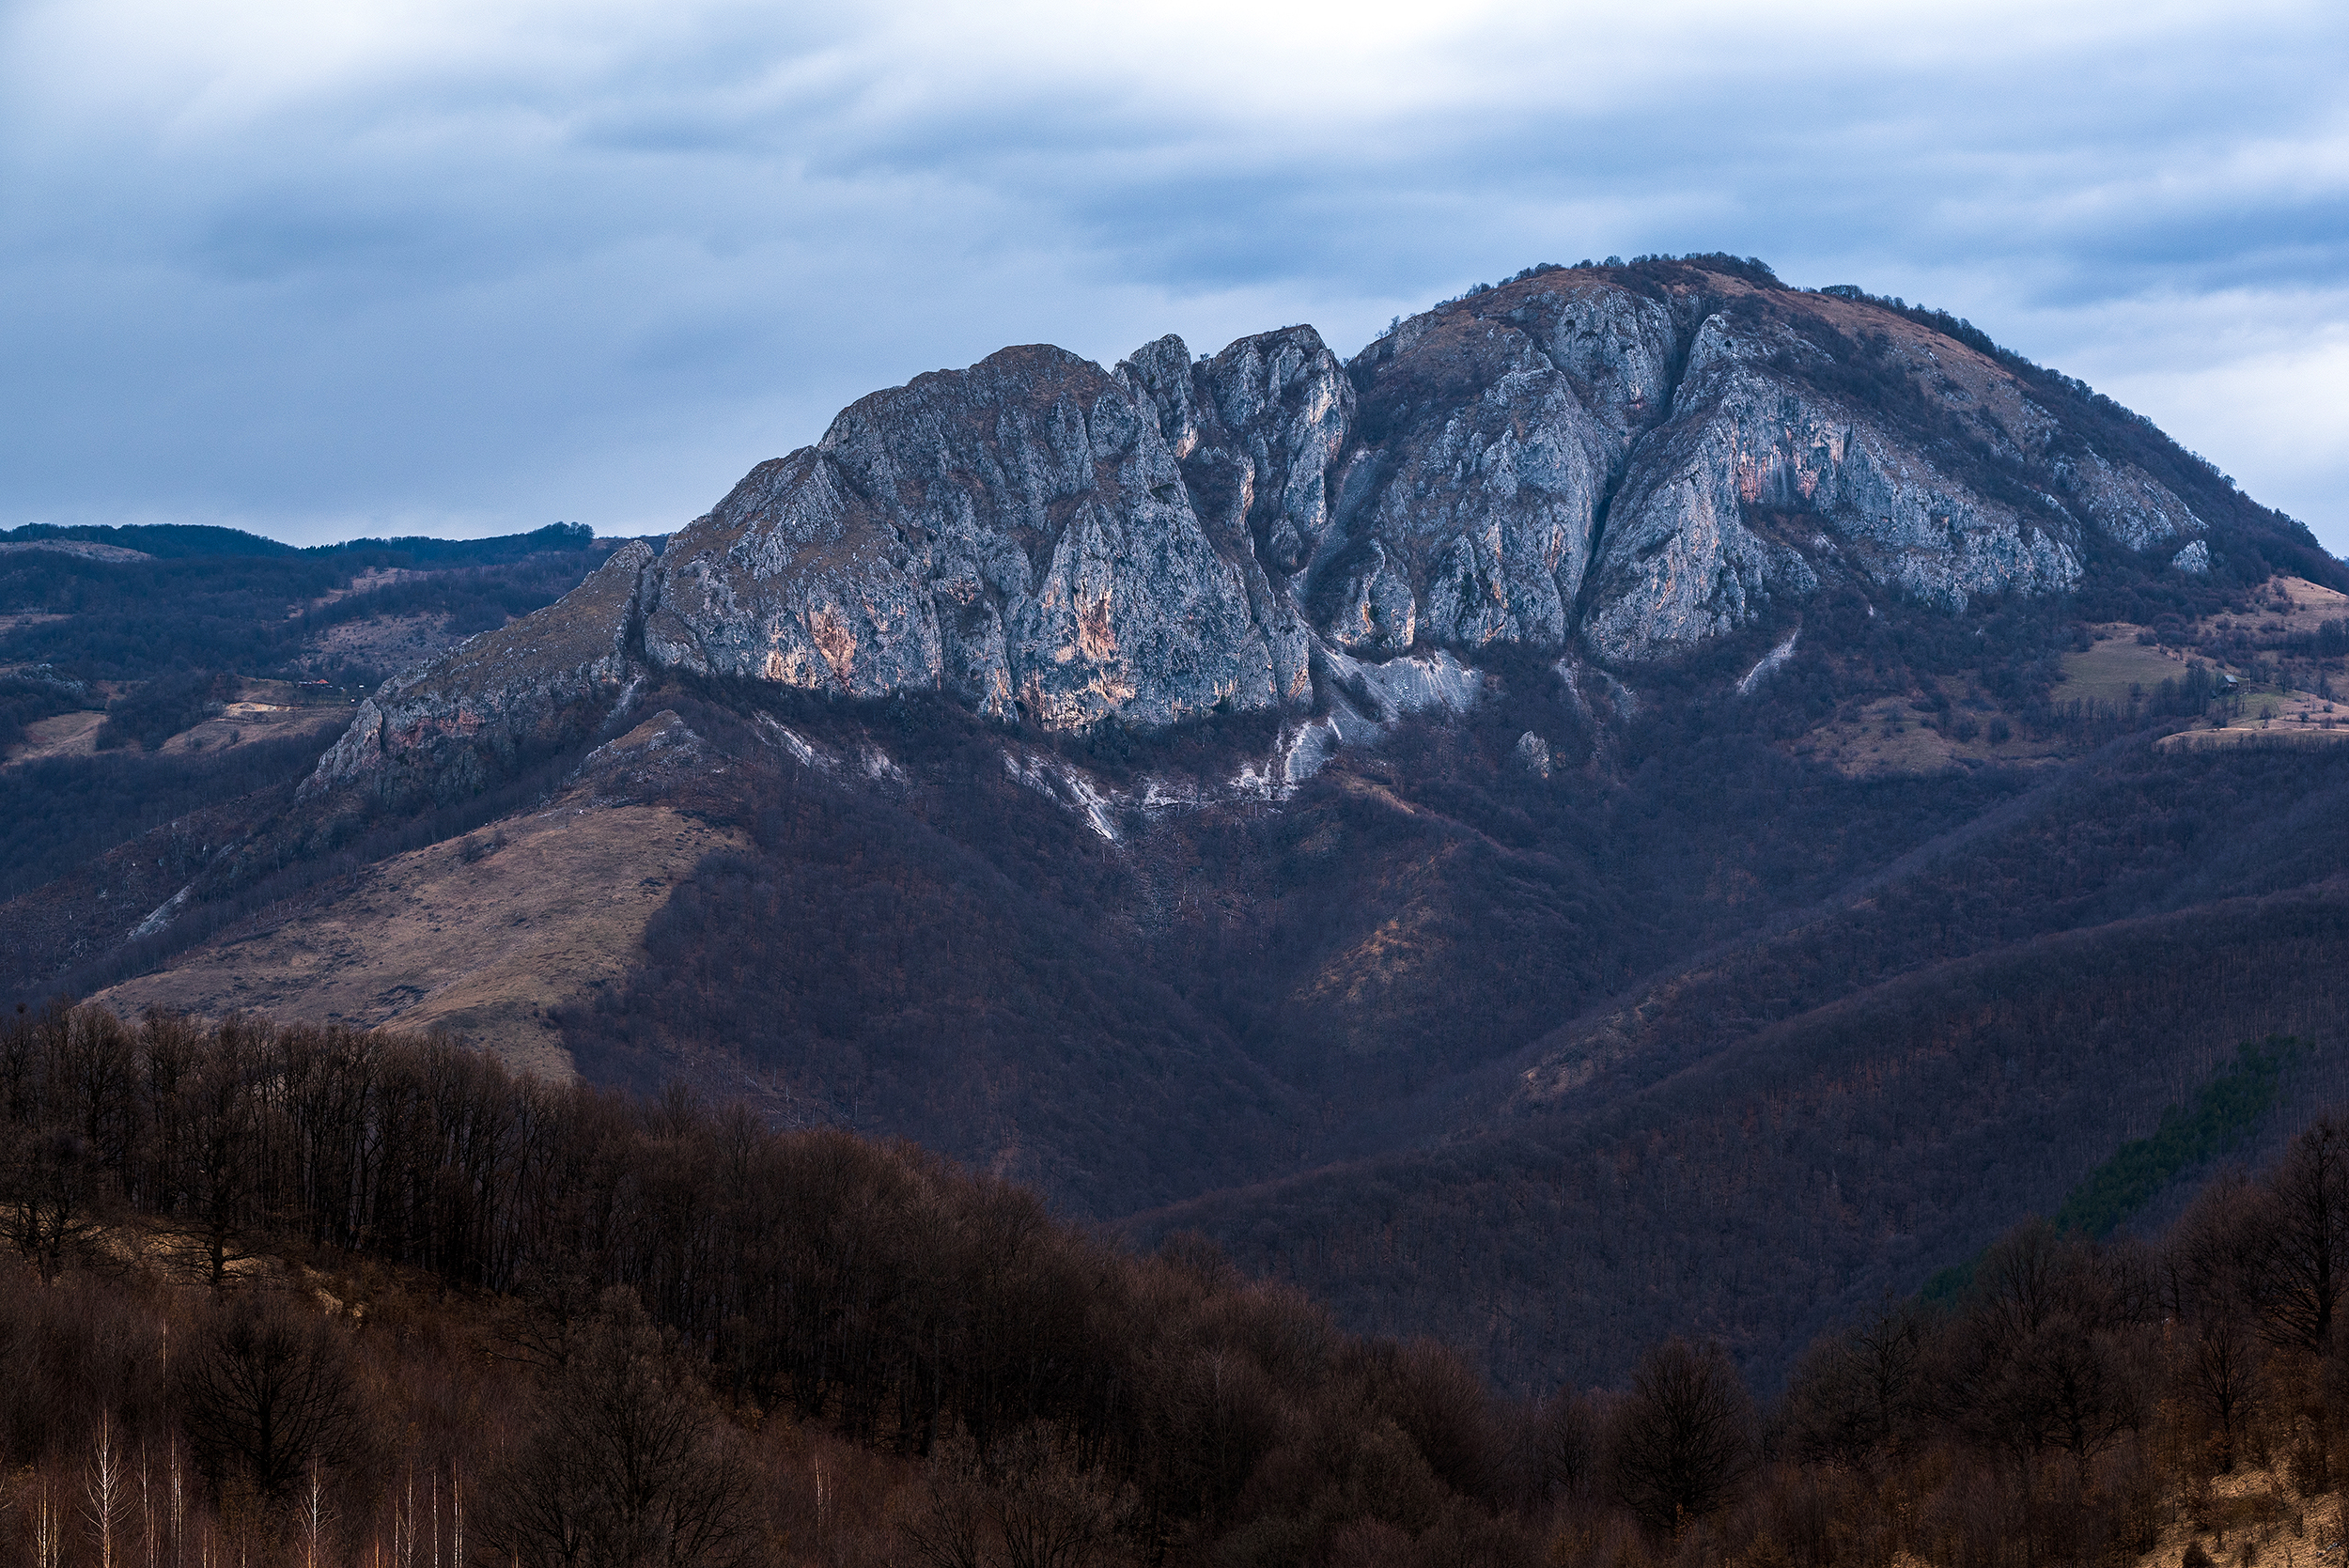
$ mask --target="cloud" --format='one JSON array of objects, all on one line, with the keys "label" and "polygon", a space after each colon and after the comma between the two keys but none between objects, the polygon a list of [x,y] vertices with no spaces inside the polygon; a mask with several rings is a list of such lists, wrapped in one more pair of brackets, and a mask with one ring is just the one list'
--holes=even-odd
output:
[{"label": "cloud", "polygon": [[709,505],[750,463],[812,439],[855,396],[1019,341],[1054,340],[1105,360],[1171,329],[1206,349],[1242,333],[1308,319],[1347,352],[1391,317],[1534,261],[1697,249],[1764,255],[1794,282],[1848,282],[1939,304],[2133,403],[2340,549],[2349,548],[2349,432],[2331,415],[2349,349],[2349,111],[2337,105],[2349,26],[2317,6],[1860,5],[1195,5],[801,8],[722,2],[236,5],[76,0],[18,8],[0,22],[0,327],[12,372],[0,396],[0,521],[216,518],[305,540],[383,527],[486,532],[576,518],[611,532],[671,526]]}]

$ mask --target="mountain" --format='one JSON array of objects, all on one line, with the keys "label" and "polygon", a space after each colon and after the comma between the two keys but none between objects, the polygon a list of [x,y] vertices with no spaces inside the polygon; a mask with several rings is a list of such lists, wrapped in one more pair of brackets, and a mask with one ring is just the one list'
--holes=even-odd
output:
[{"label": "mountain", "polygon": [[[1003,350],[968,370],[933,373],[850,406],[815,446],[760,465],[657,555],[632,552],[566,621],[578,649],[490,649],[385,693],[326,777],[405,791],[406,751],[444,752],[443,712],[462,699],[536,716],[626,684],[624,665],[863,698],[943,691],[979,714],[1061,733],[1311,707],[1314,659],[1572,647],[1603,663],[1646,662],[1713,644],[1841,585],[1961,613],[1976,600],[2046,596],[2075,588],[2093,559],[2117,582],[2207,572],[2214,523],[2262,580],[2272,564],[2336,573],[2304,535],[2083,392],[1862,300],[1778,288],[1753,271],[1679,266],[1619,273],[1546,269],[1405,322],[1346,365],[1305,326],[1257,335],[1199,361],[1170,335],[1108,370],[1049,345]],[[520,733],[496,717],[488,738],[457,737],[496,754]]]},{"label": "mountain", "polygon": [[[2349,673],[2349,568],[2141,419],[1952,318],[1848,288],[1790,289],[1753,261],[1706,256],[1530,271],[1409,318],[1344,363],[1306,326],[1247,337],[1205,359],[1170,336],[1109,368],[1037,345],[872,395],[663,541],[615,544],[568,594],[384,679],[322,753],[100,854],[0,908],[23,996],[449,1029],[539,1073],[743,1098],[770,1120],[908,1137],[1146,1242],[1198,1228],[1250,1269],[1303,1282],[1358,1327],[1441,1334],[1511,1388],[1614,1379],[1662,1331],[1716,1335],[1768,1383],[1811,1333],[1967,1259],[2026,1212],[2044,1211],[2268,1033],[2308,1042],[2242,1149],[2270,1147],[2341,1086],[2344,785],[2331,683]],[[2145,1215],[2180,1203],[2201,1170],[2179,1171]]]}]

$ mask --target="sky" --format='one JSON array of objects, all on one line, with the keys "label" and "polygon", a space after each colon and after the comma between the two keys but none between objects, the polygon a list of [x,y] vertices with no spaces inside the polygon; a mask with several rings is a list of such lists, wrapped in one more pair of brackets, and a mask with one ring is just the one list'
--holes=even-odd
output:
[{"label": "sky", "polygon": [[2349,538],[2349,8],[2311,4],[1977,3],[1281,4],[1276,0],[813,6],[715,0],[0,1],[0,522],[218,521],[304,544],[383,532],[483,536],[574,520],[608,535],[667,531],[710,506],[753,463],[813,441],[848,400],[1011,343],[1053,341],[1108,364],[1169,330],[1206,352],[1240,334],[1304,321],[1349,355],[1390,319],[1536,262],[1699,250],[1762,256],[1790,284],[1846,283],[1944,308],[2134,407],[2343,554]]}]

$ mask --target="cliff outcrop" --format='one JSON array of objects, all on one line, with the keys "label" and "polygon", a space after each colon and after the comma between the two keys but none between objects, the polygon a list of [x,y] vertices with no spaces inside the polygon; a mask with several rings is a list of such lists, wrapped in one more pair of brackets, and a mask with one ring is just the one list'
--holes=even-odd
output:
[{"label": "cliff outcrop", "polygon": [[660,552],[632,545],[567,600],[386,685],[319,768],[319,781],[458,789],[646,670],[674,669],[866,698],[905,691],[943,691],[988,716],[1072,732],[1111,721],[1155,728],[1216,712],[1307,709],[1318,661],[1511,644],[1626,664],[1680,654],[1767,616],[1788,617],[1830,580],[1960,613],[1983,597],[2060,594],[2079,582],[2092,556],[2131,552],[2152,571],[2208,561],[2210,524],[2184,496],[2046,402],[2013,363],[1847,290],[1789,290],[1750,268],[1675,264],[1536,271],[1402,321],[1347,364],[1301,325],[1241,339],[1208,359],[1164,336],[1109,369],[1052,346],[1023,346],[866,397],[842,412],[817,444],[761,464]]},{"label": "cliff outcrop", "polygon": [[712,511],[676,536],[648,579],[644,654],[653,663],[866,697],[911,688],[948,691],[997,717],[1021,710],[1048,728],[1081,729],[1111,717],[1159,726],[1223,707],[1248,711],[1296,699],[1304,687],[1303,636],[1254,567],[1248,541],[1212,538],[1193,507],[1155,404],[1135,375],[1114,375],[1061,349],[1033,347],[1003,350],[968,370],[935,373],[853,404],[816,446],[758,467]]},{"label": "cliff outcrop", "polygon": [[471,638],[440,658],[391,679],[361,705],[350,727],[320,760],[303,791],[308,795],[334,785],[358,785],[387,799],[444,798],[471,793],[532,753],[595,727],[637,669],[629,644],[638,620],[645,575],[656,553],[644,541],[630,541],[562,600],[504,627]]}]

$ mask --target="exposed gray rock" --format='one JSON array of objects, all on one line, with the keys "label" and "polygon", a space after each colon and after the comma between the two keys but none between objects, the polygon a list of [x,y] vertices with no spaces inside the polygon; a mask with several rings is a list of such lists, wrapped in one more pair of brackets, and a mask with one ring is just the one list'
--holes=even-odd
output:
[{"label": "exposed gray rock", "polygon": [[1283,734],[1278,764],[1257,777],[1264,793],[1279,798],[1315,775],[1341,747],[1374,745],[1398,719],[1423,712],[1467,713],[1482,695],[1486,676],[1443,649],[1369,663],[1327,646],[1316,652],[1319,675],[1329,700],[1327,711]]},{"label": "exposed gray rock", "polygon": [[724,765],[713,759],[706,743],[674,710],[663,708],[621,736],[591,751],[575,770],[569,783],[606,802],[652,799],[701,774],[723,770]]},{"label": "exposed gray rock", "polygon": [[[1109,721],[1158,727],[1220,710],[1307,710],[1317,681],[1346,694],[1292,731],[1262,786],[1285,789],[1336,745],[1382,726],[1391,685],[1405,706],[1470,699],[1480,677],[1459,659],[1502,644],[1566,653],[1570,690],[1621,691],[1596,663],[1670,657],[1843,581],[1957,612],[1983,595],[2060,593],[2079,578],[2088,529],[2140,551],[2187,537],[2178,568],[2207,570],[2206,522],[2137,465],[2100,455],[2041,405],[2010,365],[1873,304],[1779,289],[1701,270],[1622,275],[1549,270],[1415,316],[1343,365],[1309,326],[1248,336],[1200,361],[1174,335],[1144,346],[1112,371],[1049,345],[1018,348],[861,399],[815,445],[761,464],[659,556],[632,545],[560,605],[470,643],[377,692],[311,782],[444,795],[473,788],[507,758],[567,735],[636,676],[672,668],[863,698],[943,691],[991,717],[1075,731]],[[1791,639],[1745,676],[1750,691],[1792,652]]]},{"label": "exposed gray rock", "polygon": [[1410,647],[1418,636],[1417,601],[1404,559],[1391,556],[1385,544],[1373,536],[1347,553],[1344,564],[1330,567],[1330,579],[1339,584],[1334,595],[1327,596],[1330,607],[1324,629],[1340,648],[1375,657],[1398,653]]},{"label": "exposed gray rock", "polygon": [[643,541],[630,541],[559,603],[469,640],[427,665],[392,678],[361,706],[352,722],[302,787],[305,795],[334,786],[360,786],[386,799],[451,798],[475,791],[534,747],[552,744],[599,720],[635,671],[626,644],[639,608],[640,581],[655,556]]},{"label": "exposed gray rock", "polygon": [[830,752],[815,745],[797,732],[763,712],[755,717],[755,727],[764,738],[777,745],[802,766],[826,773],[837,773],[841,760]]},{"label": "exposed gray rock", "polygon": [[649,580],[644,651],[652,663],[869,697],[904,690],[947,690],[999,718],[1021,709],[1049,728],[1078,729],[1109,718],[1159,726],[1223,707],[1246,711],[1298,700],[1306,692],[1305,630],[1237,539],[1219,549],[1194,512],[1160,422],[1189,417],[1179,402],[1162,413],[1139,377],[1118,377],[1057,348],[1005,349],[966,371],[935,373],[853,404],[816,446],[759,467],[713,510],[675,537]]},{"label": "exposed gray rock", "polygon": [[1117,817],[1119,806],[1126,805],[1084,772],[1066,763],[1030,753],[1017,755],[1007,751],[1003,754],[1006,770],[1012,777],[1076,814],[1101,838],[1114,844],[1121,839]]},{"label": "exposed gray rock", "polygon": [[1180,339],[1169,335],[1141,349],[1118,370],[1146,392],[1164,438],[1179,462],[1190,502],[1203,526],[1228,552],[1252,554],[1272,580],[1284,582],[1303,567],[1328,529],[1331,472],[1349,432],[1355,411],[1355,392],[1345,368],[1311,327],[1293,327],[1237,340],[1212,358],[1192,364]]},{"label": "exposed gray rock", "polygon": [[1521,735],[1514,749],[1514,756],[1519,766],[1542,778],[1549,778],[1552,770],[1552,754],[1548,742],[1534,732],[1527,731]]},{"label": "exposed gray rock", "polygon": [[[1488,291],[1405,322],[1351,364],[1362,395],[1357,437],[1346,455],[1337,525],[1318,554],[1311,601],[1330,640],[1356,654],[1393,654],[1416,644],[1562,645],[1579,630],[1601,658],[1636,660],[1683,649],[1746,625],[1768,604],[1815,593],[1824,569],[1841,570],[1955,612],[1982,594],[2060,592],[2079,576],[2077,525],[2058,502],[2026,513],[1939,469],[1915,436],[1811,384],[1837,368],[1831,353],[1767,311],[1723,311],[1723,297],[1754,292],[1739,282],[1648,297],[1588,274],[1550,273]],[[2057,428],[1992,363],[1943,339],[1947,352],[1907,340],[1879,349],[1977,427],[1980,444],[2019,463],[2048,444]],[[2199,525],[2177,500],[2138,472],[2095,460],[2077,481],[2080,505],[2108,532],[2133,538]]]},{"label": "exposed gray rock", "polygon": [[1914,445],[1806,388],[1797,377],[1809,346],[1739,330],[1717,314],[1699,327],[1671,421],[1644,442],[1614,504],[1584,629],[1593,646],[1607,658],[1639,660],[1719,635],[1749,621],[1775,598],[1803,598],[1819,586],[1818,570],[1797,545],[1757,524],[1761,516],[1805,519],[1802,545],[1915,598],[1958,612],[1980,593],[2060,591],[2077,580],[2081,567],[2072,544],[2012,507],[1982,497],[1944,474]]},{"label": "exposed gray rock", "polygon": [[167,927],[171,921],[187,903],[194,890],[194,883],[181,888],[148,914],[128,933],[129,939],[134,940],[156,935]]},{"label": "exposed gray rock", "polygon": [[1737,683],[1736,690],[1739,695],[1749,695],[1791,660],[1800,636],[1798,629],[1777,644],[1755,664]]},{"label": "exposed gray rock", "polygon": [[1363,384],[1363,442],[1349,458],[1343,488],[1344,538],[1327,552],[1316,598],[1331,639],[1353,653],[1400,652],[1419,639],[1473,648],[1499,642],[1558,646],[1570,635],[1574,603],[1587,569],[1599,507],[1636,435],[1668,402],[1675,335],[1662,304],[1588,281],[1529,293],[1499,316],[1432,312],[1368,348],[1351,367]]},{"label": "exposed gray rock", "polygon": [[2052,468],[2059,485],[2077,500],[2084,513],[2108,536],[2133,549],[2147,550],[2174,538],[2202,533],[2204,524],[2181,499],[2133,465],[2112,463],[2090,449],[2081,463],[2065,457],[2058,458]]}]

